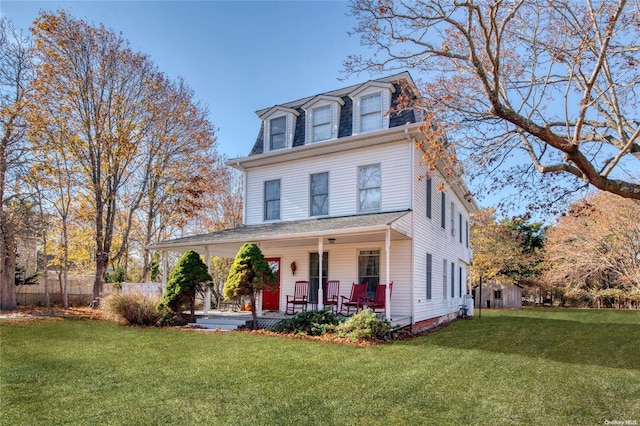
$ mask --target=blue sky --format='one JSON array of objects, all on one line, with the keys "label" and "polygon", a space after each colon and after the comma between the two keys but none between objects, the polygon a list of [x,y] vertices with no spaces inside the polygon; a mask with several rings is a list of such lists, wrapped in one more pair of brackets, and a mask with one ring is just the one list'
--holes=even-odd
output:
[{"label": "blue sky", "polygon": [[347,55],[363,51],[358,37],[346,34],[356,25],[356,20],[348,15],[347,1],[288,2],[258,1],[71,1],[24,1],[0,0],[0,12],[11,20],[14,26],[27,32],[40,10],[51,11],[62,9],[74,17],[96,25],[102,24],[123,35],[130,42],[133,49],[149,55],[161,70],[173,78],[181,75],[194,90],[197,98],[209,107],[211,121],[217,128],[219,152],[231,158],[248,155],[254,143],[261,123],[255,114],[256,110],[371,79],[369,75],[353,76],[345,81],[338,81],[343,61]]}]

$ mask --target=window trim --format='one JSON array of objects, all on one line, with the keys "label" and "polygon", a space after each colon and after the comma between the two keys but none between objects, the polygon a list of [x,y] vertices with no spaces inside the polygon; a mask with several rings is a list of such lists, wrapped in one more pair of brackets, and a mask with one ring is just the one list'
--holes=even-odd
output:
[{"label": "window trim", "polygon": [[[271,179],[273,180],[264,181],[263,188],[263,221],[276,221],[281,220],[282,214],[281,208],[282,188],[282,184],[281,179]],[[274,182],[278,182],[278,199],[267,199],[267,185]],[[278,218],[269,218],[267,217],[269,209],[267,207],[267,203],[272,202],[278,201]]]},{"label": "window trim", "polygon": [[[359,213],[366,212],[371,212],[380,211],[382,207],[382,169],[380,163],[373,163],[375,164],[370,164],[358,166],[357,180],[358,178],[357,187],[358,188],[357,195],[357,210]],[[368,168],[371,167],[377,167],[379,176],[379,186],[364,187],[364,188],[360,186],[361,182],[361,174],[363,168]],[[378,190],[379,205],[377,208],[363,209],[362,204],[361,198],[363,190],[372,190],[377,188]]]},{"label": "window trim", "polygon": [[[304,141],[305,145],[319,143],[337,139],[341,112],[341,108],[345,103],[341,97],[322,95],[318,95],[301,106],[301,107],[305,112],[305,132]],[[314,127],[313,123],[314,117],[314,111],[327,107],[329,107],[330,127],[330,137],[326,139],[314,140],[313,135],[313,131]]]},{"label": "window trim", "polygon": [[[333,139],[332,138],[332,127],[333,123],[332,116],[332,109],[331,105],[327,104],[328,105],[323,105],[316,108],[311,109],[311,121],[310,125],[311,129],[310,142],[315,143]],[[317,139],[315,137],[315,129],[322,126],[328,126],[328,132],[329,136],[327,138]],[[316,112],[324,109],[328,109],[328,120],[320,123],[315,123]]]},{"label": "window trim", "polygon": [[[269,119],[269,126],[268,143],[269,151],[274,151],[284,149],[287,147],[287,119],[286,115],[279,116]],[[274,134],[273,131],[274,127],[273,122],[277,120],[284,120],[284,131]],[[274,140],[274,136],[278,136],[283,135],[283,146],[281,147],[274,148],[273,142]]]},{"label": "window trim", "polygon": [[[396,90],[395,86],[390,82],[370,81],[360,86],[347,95],[353,100],[352,123],[352,134],[369,133],[389,128],[390,117],[387,113],[391,107],[391,96]],[[361,102],[364,98],[379,94],[381,97],[381,128],[362,131],[361,114]]]},{"label": "window trim", "polygon": [[[329,172],[321,172],[317,173],[313,173],[309,175],[309,217],[320,217],[329,215],[329,190],[330,192],[329,183]],[[326,175],[326,184],[327,190],[326,194],[312,194],[312,176]],[[322,195],[326,195],[327,200],[326,201],[326,209],[327,209],[326,213],[314,214],[313,209],[314,204],[313,201],[315,196],[319,196]]]}]

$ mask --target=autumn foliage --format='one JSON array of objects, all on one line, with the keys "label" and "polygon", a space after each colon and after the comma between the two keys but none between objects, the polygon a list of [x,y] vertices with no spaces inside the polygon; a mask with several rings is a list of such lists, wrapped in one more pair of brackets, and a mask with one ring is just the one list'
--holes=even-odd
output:
[{"label": "autumn foliage", "polygon": [[640,303],[640,202],[603,193],[599,193],[573,204],[570,210],[548,232],[545,257],[546,266],[542,279],[549,285],[553,287],[563,303],[568,302],[591,306],[623,306],[633,302]]}]

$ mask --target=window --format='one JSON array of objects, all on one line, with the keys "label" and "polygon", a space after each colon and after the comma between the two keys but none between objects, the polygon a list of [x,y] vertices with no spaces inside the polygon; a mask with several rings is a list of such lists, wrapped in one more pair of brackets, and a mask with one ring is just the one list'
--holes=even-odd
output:
[{"label": "window", "polygon": [[432,296],[432,254],[428,253],[426,255],[426,298],[427,300],[431,300]]},{"label": "window", "polygon": [[370,165],[368,166],[361,166],[359,169],[359,211],[364,211],[379,210],[381,207],[381,178],[380,165]]},{"label": "window", "polygon": [[455,296],[455,263],[453,262],[451,262],[451,297],[454,298]]},{"label": "window", "polygon": [[443,299],[446,299],[447,297],[447,261],[445,258],[443,261]]},{"label": "window", "polygon": [[432,179],[427,177],[426,182],[426,214],[427,218],[431,218],[432,212]]},{"label": "window", "polygon": [[454,204],[455,203],[451,202],[450,209],[450,219],[451,235],[454,236],[455,234],[455,219]]},{"label": "window", "polygon": [[362,133],[375,130],[378,130],[382,128],[382,103],[381,105],[382,98],[380,93],[361,98],[360,112],[361,120],[360,127]]},{"label": "window", "polygon": [[323,141],[331,138],[331,105],[326,106],[312,110],[312,142]]},{"label": "window", "polygon": [[379,276],[380,250],[360,250],[358,258],[358,275],[359,283],[368,283],[367,292],[367,297],[371,298],[375,298],[375,289],[379,282]]},{"label": "window", "polygon": [[[309,292],[308,299],[310,303],[318,303],[319,277],[319,256],[317,252],[311,252],[309,255],[309,263],[310,267],[309,274]],[[329,257],[327,252],[323,252],[322,261],[322,278],[323,288],[325,288],[327,282]]]},{"label": "window", "polygon": [[462,215],[463,214],[459,213],[459,227],[458,225],[459,233],[459,242],[462,243]]},{"label": "window", "polygon": [[274,150],[281,149],[286,147],[286,122],[287,124],[286,116],[281,117],[270,120],[270,131],[269,146],[269,150]]},{"label": "window", "polygon": [[[463,275],[463,271],[461,266],[459,269],[459,296],[462,297],[462,289]],[[466,294],[466,291],[465,292]]]},{"label": "window", "polygon": [[443,192],[441,192],[441,226],[444,230],[446,227],[446,217],[445,219],[446,213],[446,194]]},{"label": "window", "polygon": [[266,181],[264,185],[264,220],[280,220],[280,180],[273,180],[271,181]]},{"label": "window", "polygon": [[310,177],[310,216],[317,216],[328,215],[328,194],[329,190],[328,181],[328,173],[313,174]]},{"label": "window", "polygon": [[502,290],[494,290],[494,299],[502,299]]}]

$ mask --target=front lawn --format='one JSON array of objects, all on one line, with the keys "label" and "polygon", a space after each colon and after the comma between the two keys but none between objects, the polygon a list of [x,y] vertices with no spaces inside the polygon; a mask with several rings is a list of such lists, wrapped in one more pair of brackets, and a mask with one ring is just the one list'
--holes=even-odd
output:
[{"label": "front lawn", "polygon": [[640,421],[640,312],[533,309],[518,311],[482,311],[482,319],[460,320],[440,332],[419,338],[375,346],[361,347],[237,332],[209,333],[167,329],[125,327],[98,320],[52,320],[0,323],[0,423],[4,425],[107,424],[149,425],[174,424],[180,425],[307,424],[347,425],[574,424],[603,424],[607,421]]}]

